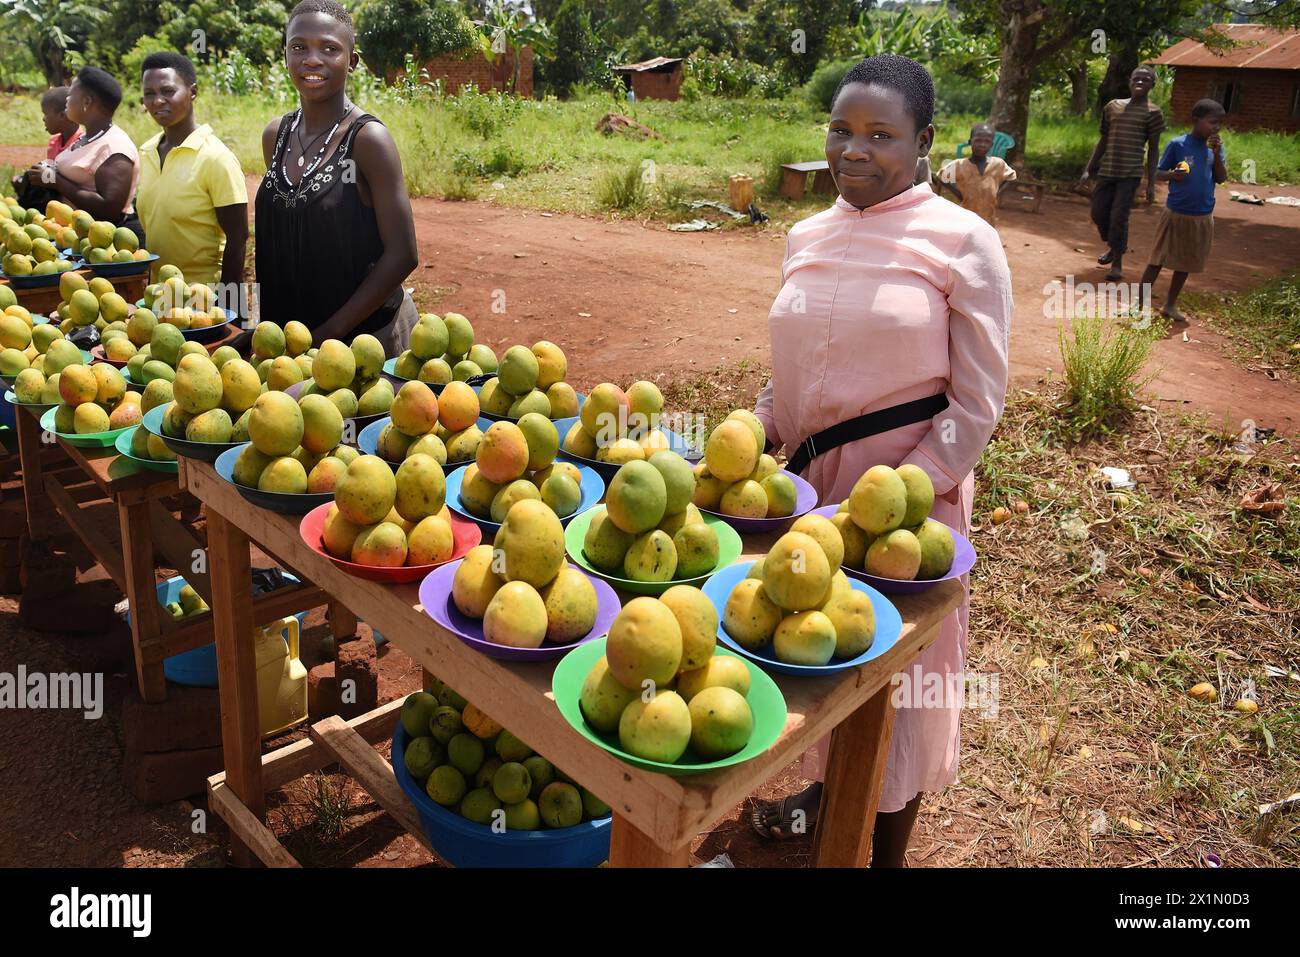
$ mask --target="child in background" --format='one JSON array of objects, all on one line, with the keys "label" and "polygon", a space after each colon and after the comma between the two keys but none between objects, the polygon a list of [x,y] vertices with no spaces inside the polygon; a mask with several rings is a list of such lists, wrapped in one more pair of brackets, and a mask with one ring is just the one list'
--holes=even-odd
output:
[{"label": "child in background", "polygon": [[1174,270],[1166,300],[1161,312],[1176,324],[1185,323],[1185,317],[1177,310],[1176,302],[1189,273],[1203,271],[1212,245],[1213,231],[1214,187],[1227,179],[1225,155],[1218,132],[1225,114],[1222,106],[1213,99],[1201,99],[1191,110],[1192,128],[1190,132],[1174,138],[1167,144],[1158,165],[1157,179],[1170,182],[1167,200],[1159,222],[1149,263],[1141,279],[1144,301],[1163,266]]},{"label": "child in background", "polygon": [[[49,88],[40,98],[44,126],[50,137],[47,146],[46,159],[52,161],[61,153],[67,150],[80,138],[81,132],[78,124],[67,117],[66,107],[69,88],[65,86]],[[50,200],[62,198],[60,194],[44,186],[28,183],[25,176],[21,175],[14,178],[13,183],[19,202],[26,208],[37,208],[43,211]]]},{"label": "child in background", "polygon": [[1016,179],[1016,172],[1003,159],[987,156],[993,144],[994,130],[989,124],[978,124],[972,128],[970,136],[971,155],[949,161],[943,165],[939,173],[940,191],[945,187],[953,193],[963,207],[975,213],[996,228],[998,197],[1008,184]]}]

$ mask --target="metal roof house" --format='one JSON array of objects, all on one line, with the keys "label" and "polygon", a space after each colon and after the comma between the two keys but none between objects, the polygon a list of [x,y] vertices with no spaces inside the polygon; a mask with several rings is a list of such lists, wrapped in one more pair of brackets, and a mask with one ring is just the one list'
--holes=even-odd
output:
[{"label": "metal roof house", "polygon": [[627,87],[633,91],[637,99],[652,99],[675,100],[680,99],[680,89],[683,78],[682,58],[657,57],[638,63],[613,66],[611,71],[621,77]]}]

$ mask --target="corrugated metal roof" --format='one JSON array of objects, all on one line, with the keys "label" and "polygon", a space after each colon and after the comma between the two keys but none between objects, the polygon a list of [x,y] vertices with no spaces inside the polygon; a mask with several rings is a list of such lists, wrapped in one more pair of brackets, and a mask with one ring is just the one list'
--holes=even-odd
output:
[{"label": "corrugated metal roof", "polygon": [[1191,39],[1185,39],[1167,49],[1159,56],[1147,62],[1158,65],[1250,69],[1300,69],[1300,29],[1285,30],[1252,24],[1219,24],[1212,27],[1242,45],[1220,53],[1210,50],[1201,42]]},{"label": "corrugated metal roof", "polygon": [[682,58],[668,58],[660,56],[639,63],[613,66],[612,70],[616,72],[641,72],[657,70],[667,66],[682,62]]}]

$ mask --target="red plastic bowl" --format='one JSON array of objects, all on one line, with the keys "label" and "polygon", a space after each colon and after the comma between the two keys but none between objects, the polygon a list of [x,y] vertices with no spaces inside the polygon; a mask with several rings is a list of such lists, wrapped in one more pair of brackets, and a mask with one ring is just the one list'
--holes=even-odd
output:
[{"label": "red plastic bowl", "polygon": [[304,516],[300,524],[300,536],[309,547],[327,558],[338,567],[356,577],[384,583],[407,583],[420,581],[432,571],[444,564],[463,558],[470,550],[481,542],[481,531],[478,525],[452,513],[453,555],[445,562],[441,563],[387,567],[367,566],[338,558],[325,550],[321,541],[324,522],[331,503],[327,503],[313,509]]}]

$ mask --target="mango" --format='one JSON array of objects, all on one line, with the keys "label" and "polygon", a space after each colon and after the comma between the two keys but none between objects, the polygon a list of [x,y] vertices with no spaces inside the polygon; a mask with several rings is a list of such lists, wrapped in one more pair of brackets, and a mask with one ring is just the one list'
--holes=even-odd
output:
[{"label": "mango", "polygon": [[136,348],[124,334],[103,341],[105,349],[105,356],[110,360],[120,362],[126,362],[136,353]]},{"label": "mango", "polygon": [[729,596],[723,612],[723,624],[728,634],[746,649],[757,650],[765,646],[771,639],[785,614],[767,595],[763,581],[756,578],[746,577],[737,584]]},{"label": "mango", "polygon": [[568,644],[586,636],[594,627],[598,606],[597,596],[591,581],[581,572],[571,567],[563,567],[554,580],[540,591],[546,614],[546,639],[556,644]]},{"label": "mango", "polygon": [[576,422],[570,428],[563,440],[562,447],[566,453],[587,459],[594,459],[598,451],[595,439],[585,429],[581,422]]},{"label": "mango", "polygon": [[682,639],[682,655],[679,667],[679,673],[703,668],[714,655],[718,625],[718,614],[711,601],[697,588],[686,585],[677,585],[666,590],[659,599],[670,611],[678,623]]},{"label": "mango", "polygon": [[120,403],[109,416],[109,429],[114,430],[136,425],[140,423],[142,416],[138,404],[125,402]]},{"label": "mango", "polygon": [[197,415],[186,424],[185,436],[187,440],[195,442],[226,443],[231,441],[233,426],[229,415],[224,409],[216,408]]},{"label": "mango", "polygon": [[633,461],[621,466],[607,489],[606,506],[609,519],[623,531],[636,535],[654,529],[662,519],[666,511],[667,493],[666,485],[659,469],[646,462]]},{"label": "mango", "polygon": [[851,588],[835,594],[820,610],[832,624],[836,638],[834,656],[842,660],[855,658],[869,649],[874,640],[875,622],[874,609],[868,594]]},{"label": "mango", "polygon": [[98,379],[89,366],[76,365],[65,367],[60,377],[60,393],[64,403],[75,408],[81,404],[94,401],[98,391]]},{"label": "mango", "polygon": [[634,428],[647,429],[656,427],[664,407],[664,399],[660,390],[654,383],[643,380],[632,384],[627,391],[629,410],[629,421]]},{"label": "mango", "polygon": [[660,582],[671,580],[675,576],[678,560],[672,538],[658,529],[652,530],[636,537],[624,557],[623,572],[625,577],[635,581]]},{"label": "mango", "polygon": [[401,462],[406,456],[413,441],[411,437],[397,429],[392,423],[387,423],[380,432],[376,442],[376,454],[389,462]]},{"label": "mango", "polygon": [[95,401],[106,408],[111,408],[121,401],[127,392],[127,385],[125,379],[115,367],[105,363],[97,363],[91,367],[96,381],[96,390]]},{"label": "mango", "polygon": [[494,551],[492,545],[482,544],[471,549],[459,565],[453,577],[452,590],[453,601],[460,612],[472,618],[480,619],[485,615],[489,602],[505,582],[493,571]]},{"label": "mango", "polygon": [[555,460],[559,446],[559,436],[554,424],[543,414],[530,412],[522,415],[517,424],[519,431],[523,434],[527,448],[527,470],[535,471],[549,467]]},{"label": "mango", "polygon": [[[326,551],[339,558],[349,559],[356,539],[366,527],[349,521],[339,510],[336,504],[330,504],[322,530],[322,544]],[[428,722],[426,718],[422,734],[428,730]],[[251,446],[244,452],[254,451]]]},{"label": "mango", "polygon": [[540,589],[553,580],[565,563],[565,549],[563,528],[555,514],[541,501],[522,500],[512,505],[495,537],[494,547],[502,553],[504,567],[498,571],[506,581],[524,581]]},{"label": "mango", "polygon": [[219,368],[222,407],[237,417],[253,406],[261,392],[261,382],[256,370],[247,362],[237,356],[226,360]]},{"label": "mango", "polygon": [[99,315],[99,301],[89,289],[75,291],[68,301],[68,317],[75,326],[86,326],[95,322]]},{"label": "mango", "polygon": [[623,569],[624,559],[636,536],[619,528],[608,516],[606,507],[602,506],[593,510],[591,520],[584,538],[583,553],[592,566],[609,574],[618,573]]},{"label": "mango", "polygon": [[492,521],[499,523],[503,522],[511,507],[518,501],[528,499],[541,501],[541,493],[531,482],[525,479],[518,479],[501,487],[493,498],[489,512]]},{"label": "mango", "polygon": [[750,686],[749,670],[741,660],[730,656],[716,655],[708,659],[704,666],[691,671],[679,672],[675,689],[689,704],[697,693],[708,687],[727,687],[743,696],[747,696]]},{"label": "mango", "polygon": [[777,627],[773,641],[773,650],[779,660],[789,663],[810,666],[822,666],[829,662],[837,647],[836,631],[831,621],[823,612],[814,609],[795,612],[785,617]]},{"label": "mango", "polygon": [[74,431],[78,434],[94,434],[106,432],[110,429],[109,417],[103,408],[91,402],[87,402],[76,406],[73,417]]},{"label": "mango", "polygon": [[317,393],[303,398],[299,403],[303,426],[303,432],[300,441],[303,448],[320,456],[338,446],[342,437],[343,427],[343,417],[337,406],[327,398]]},{"label": "mango", "polygon": [[867,470],[855,483],[849,497],[849,510],[854,522],[871,536],[880,536],[901,527],[908,510],[907,486],[895,470],[883,465],[877,465]]},{"label": "mango", "polygon": [[709,469],[705,461],[699,461],[693,468],[693,472],[696,483],[692,503],[699,508],[714,511],[719,509],[722,496],[730,484],[715,477]]},{"label": "mango", "polygon": [[467,381],[471,378],[483,374],[483,370],[475,363],[467,359],[463,359],[453,365],[452,372],[452,377],[454,381]]},{"label": "mango", "polygon": [[416,378],[420,381],[433,385],[446,385],[454,381],[451,366],[440,357],[431,358],[422,364],[412,356],[413,370],[409,367],[403,368],[399,366],[395,371],[400,375],[405,375],[406,371],[415,373],[407,378]]},{"label": "mango", "polygon": [[415,565],[440,564],[450,560],[454,552],[454,536],[449,521],[439,514],[432,514],[420,520],[408,534],[408,564]]},{"label": "mango", "polygon": [[401,516],[411,522],[418,522],[429,516],[437,515],[444,506],[446,492],[445,477],[441,465],[432,457],[420,454],[406,456],[394,476],[395,492],[394,507]]},{"label": "mango", "polygon": [[151,358],[144,362],[141,371],[145,385],[157,379],[173,382],[175,377],[175,370],[161,360]]},{"label": "mango", "polygon": [[583,804],[579,789],[568,783],[556,781],[545,786],[538,797],[537,802],[542,820],[549,828],[564,828],[574,826],[581,822],[583,815]]},{"label": "mango", "polygon": [[711,474],[725,482],[737,482],[748,477],[757,465],[758,457],[763,449],[757,445],[754,432],[742,421],[728,418],[711,432],[706,444],[704,460]]},{"label": "mango", "polygon": [[384,460],[374,455],[362,455],[353,461],[336,485],[336,502],[345,518],[358,525],[369,526],[381,522],[394,506],[397,492],[396,481],[392,471]]},{"label": "mango", "polygon": [[531,347],[537,363],[537,373],[535,387],[547,391],[552,385],[565,379],[567,372],[567,359],[561,348],[551,342],[543,340],[536,343]]},{"label": "mango", "polygon": [[868,547],[864,567],[869,574],[880,577],[901,580],[912,580],[917,577],[922,559],[921,544],[912,532],[900,528],[881,535]]},{"label": "mango", "polygon": [[332,456],[326,456],[316,463],[308,474],[307,491],[314,494],[334,492],[338,480],[346,470],[346,464],[341,460]]},{"label": "mango", "polygon": [[364,416],[379,415],[389,411],[394,400],[394,394],[391,385],[387,379],[381,378],[373,385],[362,392],[357,401],[357,415]]},{"label": "mango", "polygon": [[408,456],[423,454],[434,458],[440,465],[445,466],[449,457],[445,444],[432,432],[419,438],[408,447],[406,454]]},{"label": "mango", "polygon": [[763,581],[766,593],[777,606],[788,611],[800,611],[817,607],[826,594],[833,574],[839,567],[832,565],[817,540],[801,532],[791,531],[780,537],[764,558]]},{"label": "mango", "polygon": [[580,486],[567,474],[557,473],[544,481],[540,488],[541,499],[562,519],[571,515],[580,507],[582,495]]},{"label": "mango", "polygon": [[183,335],[179,329],[173,325],[166,323],[159,323],[154,328],[150,338],[150,352],[151,358],[158,360],[174,368],[178,361],[180,352],[185,340]]},{"label": "mango", "polygon": [[447,352],[463,357],[474,344],[474,333],[472,325],[465,316],[457,313],[446,313],[443,318],[448,334]]},{"label": "mango", "polygon": [[206,356],[187,356],[179,362],[173,382],[174,400],[188,413],[195,415],[218,408],[223,397],[223,382],[220,371]]},{"label": "mango", "polygon": [[380,522],[361,531],[354,541],[351,553],[351,559],[354,563],[375,567],[399,567],[406,563],[407,555],[407,543],[405,534],[399,526],[389,522]]},{"label": "mango", "polygon": [[235,483],[248,487],[257,487],[262,473],[274,458],[261,452],[251,445],[244,447],[236,458],[232,471],[232,478]]},{"label": "mango", "polygon": [[61,395],[59,387],[59,381],[61,377],[59,373],[55,373],[47,378],[44,386],[41,391],[41,395],[40,399],[41,403],[54,405],[60,403],[61,399]]},{"label": "mango", "polygon": [[901,527],[912,527],[920,525],[929,515],[933,507],[935,496],[933,484],[927,473],[917,465],[907,463],[900,466],[896,471],[898,478],[902,480],[906,490],[906,510]]},{"label": "mango", "polygon": [[292,358],[286,355],[282,355],[272,360],[266,381],[269,388],[276,391],[285,391],[291,386],[304,380],[304,373],[300,365]]},{"label": "mango", "polygon": [[84,364],[80,351],[77,346],[67,339],[60,338],[50,343],[44,355],[43,372],[47,377],[61,372],[69,366]]},{"label": "mango", "polygon": [[911,530],[916,537],[921,548],[921,561],[916,575],[916,579],[936,579],[947,575],[953,564],[955,549],[955,543],[951,530],[943,523],[927,518],[920,526]]},{"label": "mango", "polygon": [[527,470],[529,461],[529,447],[523,431],[513,423],[499,421],[493,423],[484,435],[476,453],[476,462],[484,476],[495,483],[502,484],[521,478]]},{"label": "mango", "polygon": [[867,548],[870,540],[866,533],[853,521],[851,515],[845,510],[832,515],[831,522],[840,534],[843,553],[842,565],[860,570],[863,568]]},{"label": "mango", "polygon": [[700,756],[711,761],[732,755],[746,746],[753,731],[754,723],[752,712],[744,696],[729,687],[705,687],[694,695],[688,706],[692,729],[690,739],[691,745]]},{"label": "mango", "polygon": [[831,521],[824,516],[812,514],[806,514],[797,519],[790,527],[790,531],[803,533],[814,539],[821,547],[826,556],[832,571],[838,570],[844,562],[844,541],[839,531]]},{"label": "mango", "polygon": [[284,331],[273,322],[263,320],[255,327],[251,343],[253,355],[262,360],[276,358],[285,354],[287,342]]},{"label": "mango", "polygon": [[167,406],[162,419],[161,427],[164,435],[174,438],[184,438],[187,426],[192,416],[184,410],[174,401]]},{"label": "mango", "polygon": [[441,317],[431,313],[422,314],[410,333],[409,340],[410,352],[422,362],[441,355],[448,349],[449,335],[447,327]]},{"label": "mango", "polygon": [[610,628],[606,646],[606,653],[611,671],[617,680],[629,689],[640,690],[644,681],[653,681],[656,686],[668,685],[679,669],[683,650],[681,629],[670,608],[656,598],[641,595],[624,605]]},{"label": "mango", "polygon": [[644,455],[648,458],[656,453],[670,451],[671,447],[669,440],[664,432],[656,429],[645,433],[638,440],[639,444],[643,451]]},{"label": "mango", "polygon": [[547,615],[545,603],[535,587],[525,581],[509,581],[498,590],[488,605],[483,620],[484,638],[493,643],[512,647],[531,648],[539,647],[545,638],[547,630]]},{"label": "mango", "polygon": [[289,455],[302,444],[304,432],[304,417],[298,404],[286,393],[271,391],[262,394],[257,398],[252,408],[248,424],[250,440],[263,453],[274,457]]},{"label": "mango", "polygon": [[[767,492],[761,484],[748,479],[743,479],[728,486],[723,493],[718,508],[723,514],[746,518],[762,518],[768,516],[769,502]],[[774,477],[769,477],[766,481],[772,481]]]},{"label": "mango", "polygon": [[455,433],[450,433],[443,439],[446,451],[447,459],[449,463],[465,462],[474,460],[477,454],[477,450],[483,438],[483,433],[474,425]]},{"label": "mango", "polygon": [[460,498],[461,505],[472,514],[484,518],[490,517],[492,504],[503,487],[486,479],[476,464],[469,464],[462,476]]},{"label": "mango", "polygon": [[291,456],[280,456],[272,460],[260,474],[257,487],[263,491],[292,494],[304,494],[307,489],[307,474],[302,463]]},{"label": "mango", "polygon": [[500,387],[516,397],[526,395],[538,386],[539,364],[536,356],[527,346],[515,345],[506,350],[499,363],[498,374]]},{"label": "mango", "polygon": [[684,526],[692,524],[703,524],[704,520],[697,507],[693,504],[689,504],[683,511],[673,514],[665,514],[658,527],[670,535],[675,536]]},{"label": "mango", "polygon": [[[792,514],[797,505],[797,488],[789,475],[782,471],[775,471],[758,481],[767,499],[767,517],[786,517]],[[748,481],[756,481],[752,477]]]},{"label": "mango", "polygon": [[30,367],[30,361],[24,352],[14,349],[7,349],[0,352],[0,374],[16,377],[18,373]]},{"label": "mango", "polygon": [[630,403],[626,393],[611,383],[601,383],[594,388],[583,405],[579,413],[583,428],[589,436],[593,437],[598,447],[608,445],[627,434]]},{"label": "mango", "polygon": [[471,387],[461,382],[447,384],[439,397],[439,421],[452,433],[459,432],[474,425],[480,414],[479,399]]},{"label": "mango", "polygon": [[412,381],[403,384],[393,400],[389,411],[393,426],[408,436],[419,437],[432,431],[438,421],[438,401],[432,390],[425,383]]},{"label": "mango", "polygon": [[32,336],[32,329],[22,318],[9,314],[0,314],[0,347],[11,349],[25,350],[31,342]]},{"label": "mango", "polygon": [[580,709],[588,724],[598,731],[608,733],[617,729],[622,712],[640,693],[640,689],[629,689],[616,680],[609,668],[607,658],[603,655],[593,666],[584,681],[580,694]]},{"label": "mango", "polygon": [[641,695],[633,699],[623,711],[619,724],[619,739],[621,747],[629,753],[642,759],[670,763],[676,762],[685,751],[691,739],[691,712],[683,699],[673,691],[657,692],[648,703]]},{"label": "mango", "polygon": [[480,387],[478,397],[481,411],[501,416],[507,415],[515,400],[511,395],[499,386],[499,380],[494,376]]},{"label": "mango", "polygon": [[553,419],[569,418],[579,415],[579,404],[576,392],[568,383],[560,381],[550,385],[545,392],[550,408],[550,414]]},{"label": "mango", "polygon": [[61,434],[69,434],[75,432],[75,408],[66,404],[59,404],[55,410],[54,427],[54,432]]},{"label": "mango", "polygon": [[29,368],[20,371],[15,378],[13,387],[16,399],[20,402],[32,404],[39,403],[46,383],[45,377],[39,371]]},{"label": "mango", "polygon": [[717,534],[713,527],[702,522],[682,526],[671,538],[677,558],[675,578],[694,578],[712,572],[719,562],[720,544]]}]

